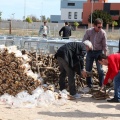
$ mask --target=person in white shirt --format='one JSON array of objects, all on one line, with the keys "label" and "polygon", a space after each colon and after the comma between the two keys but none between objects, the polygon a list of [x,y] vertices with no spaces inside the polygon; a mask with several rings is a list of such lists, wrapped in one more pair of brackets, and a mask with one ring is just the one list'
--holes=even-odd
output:
[{"label": "person in white shirt", "polygon": [[47,23],[48,22],[44,21],[44,25],[42,25],[40,26],[39,35],[42,35],[43,38],[47,38],[47,36],[49,33],[49,26],[48,28]]}]

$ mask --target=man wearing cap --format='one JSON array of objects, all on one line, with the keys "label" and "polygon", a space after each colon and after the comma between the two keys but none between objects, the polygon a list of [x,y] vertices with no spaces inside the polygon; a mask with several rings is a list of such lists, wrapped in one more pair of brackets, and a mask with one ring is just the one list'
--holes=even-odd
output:
[{"label": "man wearing cap", "polygon": [[57,58],[60,69],[59,82],[60,90],[66,89],[65,80],[66,74],[68,77],[68,83],[70,95],[71,95],[76,98],[80,98],[81,97],[80,94],[76,93],[75,82],[75,72],[77,72],[77,74],[82,75],[84,77],[88,76],[87,75],[86,71],[84,69],[84,57],[86,53],[86,49],[87,51],[92,50],[92,45],[90,41],[88,40],[83,42],[71,42],[67,43],[59,48],[57,51],[56,55],[55,53],[55,58]]}]

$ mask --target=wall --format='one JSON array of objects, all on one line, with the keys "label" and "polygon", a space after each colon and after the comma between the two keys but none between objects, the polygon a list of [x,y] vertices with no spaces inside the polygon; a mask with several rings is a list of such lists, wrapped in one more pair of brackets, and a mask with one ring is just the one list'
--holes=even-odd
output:
[{"label": "wall", "polygon": [[[30,24],[29,23],[29,27],[28,27],[28,23],[20,21],[12,21],[11,27],[14,29],[39,29],[40,27],[40,25],[44,24],[41,22],[34,22]],[[65,23],[47,23],[48,27],[49,25],[51,29],[54,29],[56,27],[60,29],[64,24]],[[0,29],[9,29],[9,21],[3,21],[5,22],[0,22]]]},{"label": "wall", "polygon": [[[92,8],[92,4],[90,3],[85,3],[83,6],[83,19],[82,23],[84,24],[88,24],[88,18],[91,13]],[[103,4],[101,3],[93,3],[93,11],[96,10],[102,10],[103,8]]]},{"label": "wall", "polygon": [[[82,21],[82,11],[84,10],[80,9],[61,9],[61,20],[66,20],[69,21],[67,20],[72,21],[74,22],[75,21]],[[77,19],[74,19],[74,12],[78,12],[78,14]],[[68,12],[71,12],[72,14],[71,19],[68,19]]]}]

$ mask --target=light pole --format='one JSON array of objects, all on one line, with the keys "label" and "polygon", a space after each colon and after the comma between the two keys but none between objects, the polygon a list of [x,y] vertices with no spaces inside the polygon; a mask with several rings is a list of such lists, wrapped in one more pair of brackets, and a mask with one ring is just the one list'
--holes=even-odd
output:
[{"label": "light pole", "polygon": [[12,18],[14,21],[14,17],[15,13],[12,13]]},{"label": "light pole", "polygon": [[91,26],[92,28],[92,23],[93,17],[92,19],[93,9],[93,0],[91,0],[91,5],[92,3],[91,10]]},{"label": "light pole", "polygon": [[24,0],[24,19],[25,21],[26,13],[26,0]]}]

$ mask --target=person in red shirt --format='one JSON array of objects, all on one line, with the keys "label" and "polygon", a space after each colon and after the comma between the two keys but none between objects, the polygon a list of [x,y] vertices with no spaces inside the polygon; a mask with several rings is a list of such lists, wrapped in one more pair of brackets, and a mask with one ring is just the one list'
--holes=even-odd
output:
[{"label": "person in red shirt", "polygon": [[98,61],[101,65],[105,65],[108,66],[108,70],[106,74],[105,78],[103,82],[102,89],[107,83],[111,83],[113,80],[114,88],[114,98],[113,98],[109,100],[106,101],[111,102],[120,102],[120,53],[114,53],[116,54],[111,54],[108,56],[107,56],[104,54],[100,54],[97,59]]}]

